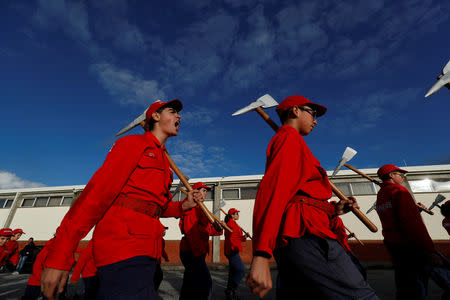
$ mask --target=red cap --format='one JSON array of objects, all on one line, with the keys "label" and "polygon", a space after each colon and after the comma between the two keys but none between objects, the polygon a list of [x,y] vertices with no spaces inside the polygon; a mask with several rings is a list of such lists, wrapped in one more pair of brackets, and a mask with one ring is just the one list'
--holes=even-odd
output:
[{"label": "red cap", "polygon": [[237,212],[241,212],[237,210],[238,209],[232,208],[230,210],[229,208],[228,215],[232,216],[231,215]]},{"label": "red cap", "polygon": [[288,97],[281,102],[276,108],[276,111],[280,117],[281,113],[291,108],[291,107],[298,106],[300,107],[306,105],[310,107],[315,110],[316,110],[317,114],[317,117],[324,115],[327,110],[327,108],[321,105],[312,102],[306,98],[300,95],[295,95]]},{"label": "red cap", "polygon": [[13,233],[12,229],[8,228],[4,228],[0,230],[0,236],[12,236],[13,234]]},{"label": "red cap", "polygon": [[147,123],[151,118],[152,114],[158,110],[160,108],[164,106],[169,106],[175,108],[178,112],[182,110],[183,106],[181,101],[178,99],[174,99],[167,102],[166,102],[159,100],[156,101],[150,105],[146,112],[146,117]]},{"label": "red cap", "polygon": [[22,229],[15,229],[13,232],[14,235],[18,233],[25,234],[25,231],[24,233]]},{"label": "red cap", "polygon": [[191,187],[195,190],[202,188],[205,188],[207,190],[211,190],[211,187],[206,186],[203,182],[198,182],[196,183]]},{"label": "red cap", "polygon": [[386,164],[379,168],[377,172],[378,177],[383,180],[384,177],[390,173],[396,171],[403,173],[407,173],[408,171],[401,169],[396,166],[392,164]]}]

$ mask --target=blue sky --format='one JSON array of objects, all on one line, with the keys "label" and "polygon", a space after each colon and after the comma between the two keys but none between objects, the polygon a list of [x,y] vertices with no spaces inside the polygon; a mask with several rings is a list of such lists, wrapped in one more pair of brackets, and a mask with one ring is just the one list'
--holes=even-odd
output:
[{"label": "blue sky", "polygon": [[[0,89],[1,109],[0,188],[86,184],[103,160],[115,140],[114,134],[145,110],[154,100],[180,98],[184,104],[180,134],[168,141],[167,148],[182,171],[191,177],[200,177],[260,174],[264,173],[265,151],[273,132],[254,112],[232,118],[231,113],[269,92],[278,101],[298,93],[329,108],[314,131],[305,140],[326,169],[333,170],[347,145],[359,151],[351,163],[358,168],[377,167],[385,163],[416,165],[450,163],[449,115],[450,109],[450,91],[444,88],[428,98],[423,98],[450,57],[449,29],[450,25],[450,2],[426,0],[408,1],[325,1],[237,1],[233,0],[153,1],[98,0],[93,1],[42,0],[38,1],[0,1]],[[267,109],[268,113],[278,122],[274,109]],[[131,134],[142,133],[137,127]]]}]

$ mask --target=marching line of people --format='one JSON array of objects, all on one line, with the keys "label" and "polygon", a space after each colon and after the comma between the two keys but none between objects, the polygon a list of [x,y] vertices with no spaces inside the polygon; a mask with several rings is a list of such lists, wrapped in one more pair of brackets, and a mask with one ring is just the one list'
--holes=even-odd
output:
[{"label": "marching line of people", "polygon": [[[204,201],[209,187],[200,182],[196,183],[183,201],[173,202],[170,190],[173,178],[165,146],[167,139],[178,135],[183,104],[178,98],[167,102],[158,101],[149,106],[145,114],[145,134],[128,136],[118,139],[108,154],[103,164],[92,177],[84,190],[65,216],[57,230],[55,237],[48,242],[37,258],[23,299],[35,299],[41,294],[51,300],[66,289],[69,274],[75,263],[74,254],[81,239],[95,226],[92,240],[80,256],[70,279],[74,283],[82,276],[86,291],[85,299],[156,299],[158,287],[162,280],[161,257],[168,258],[164,250],[165,229],[159,218],[168,217],[180,218],[179,225],[183,237],[180,244],[180,257],[185,269],[179,299],[212,299],[212,280],[205,260],[209,250],[209,236],[223,235],[223,228],[230,227],[231,231],[225,231],[225,255],[229,262],[229,273],[225,296],[227,300],[239,299],[237,290],[246,273],[240,254],[246,236],[236,222],[239,218],[239,211],[233,208],[229,210],[219,230],[210,223],[211,216],[197,205]],[[253,257],[246,283],[254,294],[264,297],[273,286],[270,270],[270,261],[274,257],[278,268],[276,287],[277,299],[378,299],[376,292],[368,283],[365,270],[348,245],[348,236],[340,216],[359,206],[354,197],[334,202],[327,201],[332,197],[332,189],[327,174],[309,148],[305,140],[318,123],[317,119],[326,113],[327,108],[298,94],[284,100],[275,108],[282,125],[270,141],[267,151],[265,174],[259,186],[253,210]],[[425,299],[428,278],[445,266],[446,260],[436,250],[409,191],[402,186],[405,171],[393,165],[384,165],[378,171],[378,177],[384,181],[378,194],[376,208],[383,227],[384,244],[393,258],[397,299]],[[440,207],[444,217],[443,226],[450,232],[450,202]],[[0,243],[13,234],[10,229],[1,229]]]}]

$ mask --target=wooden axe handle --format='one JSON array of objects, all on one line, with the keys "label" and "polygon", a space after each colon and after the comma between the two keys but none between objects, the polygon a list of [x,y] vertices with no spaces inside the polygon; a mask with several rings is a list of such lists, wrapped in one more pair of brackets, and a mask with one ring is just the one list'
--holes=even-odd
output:
[{"label": "wooden axe handle", "polygon": [[[249,233],[245,231],[242,227],[238,225],[244,233],[245,234],[252,240],[252,238]],[[226,215],[228,214],[221,208],[220,207],[221,212],[225,214]]]},{"label": "wooden axe handle", "polygon": [[358,241],[360,245],[364,246],[364,243],[361,242],[352,231],[350,231],[344,224],[344,227],[349,233],[351,235]]},{"label": "wooden axe handle", "polygon": [[[172,169],[189,192],[193,190],[189,183],[171,158],[169,154],[165,152],[167,158],[170,166]],[[206,207],[202,202],[197,202],[197,204],[201,209],[211,224],[215,224],[215,220],[212,218],[210,213]]]},{"label": "wooden axe handle", "polygon": [[264,111],[261,107],[258,107],[255,109],[258,114],[264,119],[276,133],[279,127]]},{"label": "wooden axe handle", "polygon": [[[346,163],[345,162],[344,166],[365,178],[381,187],[381,182],[369,176],[361,171]],[[416,206],[421,210],[431,215],[435,215],[433,214],[435,213],[426,208],[422,207],[416,203]]]},{"label": "wooden axe handle", "polygon": [[[234,231],[230,228],[230,227],[225,224],[223,224],[221,223],[220,222],[220,218],[219,220],[215,215],[210,212],[211,213],[211,217],[216,221],[218,222],[221,224],[219,225],[223,227],[231,233]],[[180,191],[187,195],[187,191],[182,188],[180,188]]]},{"label": "wooden axe handle", "polygon": [[[378,228],[357,208],[353,207],[352,206],[351,210],[361,222],[363,222],[369,230],[373,232],[377,232]],[[337,188],[335,184],[330,181],[330,184],[335,195],[340,199],[345,201],[349,201],[349,200],[345,194]]]}]

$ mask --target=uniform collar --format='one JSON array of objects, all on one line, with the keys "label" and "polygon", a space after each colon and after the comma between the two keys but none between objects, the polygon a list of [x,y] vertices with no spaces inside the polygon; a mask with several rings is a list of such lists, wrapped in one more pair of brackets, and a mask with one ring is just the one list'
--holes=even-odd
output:
[{"label": "uniform collar", "polygon": [[162,150],[164,150],[166,149],[164,145],[163,147],[160,142],[152,132],[148,131],[147,130],[144,134],[144,135],[148,141],[153,142],[158,148],[162,148]]}]

